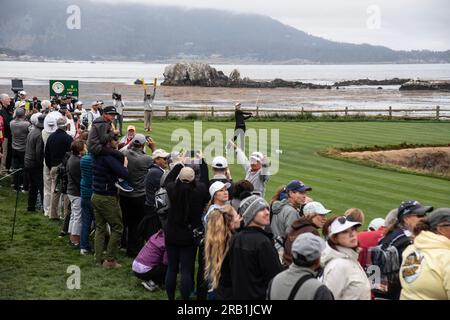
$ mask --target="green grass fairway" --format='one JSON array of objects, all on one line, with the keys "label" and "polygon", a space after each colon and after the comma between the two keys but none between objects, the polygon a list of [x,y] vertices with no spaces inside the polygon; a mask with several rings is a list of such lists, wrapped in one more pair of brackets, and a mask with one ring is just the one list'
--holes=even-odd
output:
[{"label": "green grass fairway", "polygon": [[[384,217],[389,210],[398,206],[402,200],[415,199],[425,204],[440,207],[450,207],[450,181],[441,179],[368,167],[320,156],[316,152],[331,147],[343,147],[408,143],[445,144],[450,143],[450,123],[422,122],[249,122],[246,127],[258,129],[280,129],[280,171],[269,180],[266,196],[268,200],[278,187],[293,179],[300,179],[313,188],[310,197],[322,202],[336,214],[342,214],[345,209],[352,207],[361,208],[366,214],[366,223],[375,217]],[[26,195],[20,194],[17,216],[15,239],[11,244],[10,239],[15,200],[15,193],[11,192],[8,181],[1,182],[0,193],[0,299],[166,299],[165,292],[148,293],[131,273],[131,260],[123,256],[119,258],[125,266],[120,270],[105,270],[94,266],[93,258],[82,256],[67,245],[67,239],[58,239],[60,225],[49,221],[41,214],[26,214]],[[170,135],[175,128],[193,129],[193,123],[188,121],[168,121],[156,120],[152,134],[159,148],[171,149]],[[69,265],[78,265],[81,269],[81,290],[70,290],[66,288],[66,280],[71,275],[66,272]],[[214,128],[222,130],[235,126],[230,122],[205,122],[202,129]],[[243,179],[243,168],[234,164],[231,169],[234,181]],[[142,132],[143,124],[137,123],[138,131]]]}]

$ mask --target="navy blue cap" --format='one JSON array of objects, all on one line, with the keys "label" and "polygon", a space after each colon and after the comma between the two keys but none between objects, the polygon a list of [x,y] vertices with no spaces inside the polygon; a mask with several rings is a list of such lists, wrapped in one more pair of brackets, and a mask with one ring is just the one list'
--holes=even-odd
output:
[{"label": "navy blue cap", "polygon": [[312,189],[311,187],[306,185],[301,181],[297,180],[292,180],[294,181],[290,181],[286,187],[286,191],[295,191],[302,192],[311,191]]},{"label": "navy blue cap", "polygon": [[413,214],[421,216],[425,216],[426,214],[427,213],[433,211],[433,207],[431,206],[425,206],[423,205],[419,202],[415,200],[408,200],[410,201],[406,201],[402,202],[398,209],[398,214],[397,216],[399,220],[403,217],[407,215]]}]

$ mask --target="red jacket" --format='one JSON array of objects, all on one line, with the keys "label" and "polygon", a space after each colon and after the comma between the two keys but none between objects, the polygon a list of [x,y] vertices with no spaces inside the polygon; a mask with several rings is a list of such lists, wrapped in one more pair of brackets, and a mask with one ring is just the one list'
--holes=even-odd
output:
[{"label": "red jacket", "polygon": [[364,269],[366,266],[366,258],[369,247],[370,248],[378,245],[379,240],[383,237],[383,234],[382,234],[384,227],[380,227],[378,230],[374,231],[368,231],[358,232],[358,234],[357,234],[360,250],[358,261]]},{"label": "red jacket", "polygon": [[2,144],[4,140],[4,121],[3,116],[0,115],[0,144]]}]

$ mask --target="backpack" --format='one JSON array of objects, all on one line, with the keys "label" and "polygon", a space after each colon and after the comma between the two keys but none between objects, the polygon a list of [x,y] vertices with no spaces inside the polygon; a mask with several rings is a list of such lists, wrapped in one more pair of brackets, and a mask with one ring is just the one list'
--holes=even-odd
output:
[{"label": "backpack", "polygon": [[166,189],[164,185],[164,180],[165,182],[166,175],[161,176],[161,180],[160,184],[161,186],[155,194],[155,210],[160,220],[161,224],[164,230],[167,223],[168,214],[170,206],[170,202],[168,194]]},{"label": "backpack", "polygon": [[369,279],[379,270],[380,277],[379,281],[372,281],[373,294],[382,296],[388,294],[394,287],[398,287],[399,283],[399,278],[400,262],[401,258],[395,245],[400,246],[410,241],[410,239],[402,232],[387,244],[382,244],[369,248],[367,254],[365,271]]},{"label": "backpack", "polygon": [[84,126],[87,131],[89,123],[88,115],[90,111],[89,112],[85,112],[82,117],[81,120],[82,125]]},{"label": "backpack", "polygon": [[70,157],[71,153],[67,152],[64,156],[62,163],[57,166],[57,174],[56,179],[55,192],[59,192],[65,194],[67,193],[68,179],[67,168],[66,168],[68,160]]}]

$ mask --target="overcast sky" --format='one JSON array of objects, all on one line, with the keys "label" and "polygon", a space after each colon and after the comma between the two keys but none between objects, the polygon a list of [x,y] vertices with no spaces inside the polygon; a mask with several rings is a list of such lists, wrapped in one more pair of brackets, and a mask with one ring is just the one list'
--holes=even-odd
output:
[{"label": "overcast sky", "polygon": [[284,23],[309,33],[332,40],[354,43],[367,43],[377,45],[382,45],[399,50],[423,49],[440,50],[450,49],[450,1],[446,0],[309,0],[176,0],[93,0],[113,3],[124,2],[133,2],[160,5],[171,5],[192,8],[212,8],[245,13],[255,13],[269,16]]}]

